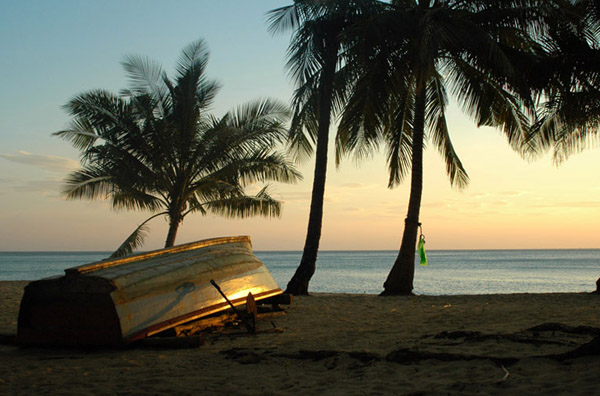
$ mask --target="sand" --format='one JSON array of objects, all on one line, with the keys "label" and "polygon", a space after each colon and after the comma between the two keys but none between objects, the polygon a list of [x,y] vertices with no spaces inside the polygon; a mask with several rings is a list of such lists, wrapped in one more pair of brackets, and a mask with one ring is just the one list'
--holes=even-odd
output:
[{"label": "sand", "polygon": [[[589,342],[600,335],[600,296],[588,294],[564,294],[383,297],[368,295],[319,294],[308,297],[297,297],[284,316],[271,320],[283,332],[250,335],[237,331],[207,335],[203,346],[190,349],[138,348],[85,350],[58,348],[24,348],[11,344],[0,344],[0,395],[292,395],[443,395],[499,394],[506,395],[595,395],[600,394],[600,357],[598,353],[569,358],[565,353]],[[0,334],[15,334],[19,304],[25,282],[0,282]],[[562,329],[525,331],[535,326],[551,322],[565,325]],[[268,321],[259,324],[259,328],[273,328]]]}]

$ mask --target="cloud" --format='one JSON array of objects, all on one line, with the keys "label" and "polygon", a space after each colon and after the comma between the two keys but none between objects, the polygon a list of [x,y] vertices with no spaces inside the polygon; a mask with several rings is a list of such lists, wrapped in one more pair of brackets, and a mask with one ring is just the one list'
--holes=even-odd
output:
[{"label": "cloud", "polygon": [[297,192],[285,192],[280,194],[283,201],[287,203],[288,202],[309,202],[311,197],[311,193],[308,191],[299,192],[301,191],[295,191]]},{"label": "cloud", "polygon": [[386,205],[385,208],[388,212],[395,214],[397,214],[406,213],[407,209],[407,206],[405,205],[397,205],[393,204],[395,205]]},{"label": "cloud", "polygon": [[446,201],[438,201],[436,202],[424,202],[422,203],[422,207],[433,208],[449,208],[453,205],[450,202]]},{"label": "cloud", "polygon": [[507,197],[517,197],[528,194],[524,191],[505,191],[503,192],[498,192],[497,195]]},{"label": "cloud", "polygon": [[351,212],[355,213],[364,212],[365,210],[364,208],[358,207],[346,207],[342,209],[342,211],[347,212]]},{"label": "cloud", "polygon": [[63,186],[63,180],[30,180],[26,181],[19,185],[14,187],[14,191],[24,193],[39,193],[43,195],[58,195],[61,190]]},{"label": "cloud", "polygon": [[16,182],[17,180],[16,178],[12,177],[0,177],[0,184],[12,184]]},{"label": "cloud", "polygon": [[600,201],[575,201],[571,202],[552,202],[542,203],[531,205],[531,207],[540,208],[571,208],[575,209],[586,208],[596,208],[600,207]]},{"label": "cloud", "polygon": [[35,166],[42,169],[53,172],[68,173],[80,167],[79,162],[68,158],[49,155],[42,155],[29,153],[29,152],[20,150],[15,154],[0,154],[0,157],[13,162],[23,164]]},{"label": "cloud", "polygon": [[471,210],[479,208],[502,207],[512,206],[521,201],[526,196],[530,193],[526,191],[501,191],[499,192],[479,192],[468,194],[464,194],[459,198],[449,198],[444,201],[425,201],[422,203],[422,207],[432,208],[430,209],[439,208],[453,210],[459,210],[463,209],[467,210]]},{"label": "cloud", "polygon": [[475,199],[484,199],[489,197],[492,195],[489,193],[473,193],[475,194],[471,194],[470,196]]},{"label": "cloud", "polygon": [[338,187],[345,188],[362,188],[367,186],[361,183],[355,183],[351,182],[349,183],[344,183],[338,186]]}]

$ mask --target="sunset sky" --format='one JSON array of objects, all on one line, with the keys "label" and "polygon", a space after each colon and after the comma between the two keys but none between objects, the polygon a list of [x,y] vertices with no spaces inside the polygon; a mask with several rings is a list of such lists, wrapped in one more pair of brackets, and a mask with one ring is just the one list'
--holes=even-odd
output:
[{"label": "sunset sky", "polygon": [[[266,29],[265,12],[292,1],[256,0],[180,0],[169,2],[154,0],[106,0],[101,2],[28,0],[3,3],[0,19],[0,73],[3,77],[0,98],[0,250],[113,250],[150,214],[143,212],[113,212],[105,202],[67,201],[60,195],[63,177],[79,166],[78,153],[67,142],[50,135],[66,126],[69,119],[61,107],[73,96],[87,90],[101,88],[117,92],[128,85],[120,62],[127,53],[155,58],[171,73],[181,48],[200,37],[207,41],[211,54],[207,75],[223,84],[212,112],[219,116],[239,104],[259,97],[274,97],[289,103],[294,85],[287,77],[284,66],[289,35],[272,37]],[[555,167],[549,155],[527,162],[510,149],[498,130],[478,128],[453,105],[448,118],[452,139],[472,181],[462,192],[451,188],[444,171],[444,164],[433,147],[426,149],[422,221],[428,249],[600,248],[600,152],[598,148],[574,155],[562,165]],[[331,250],[359,249],[364,250],[395,249],[399,247],[409,192],[407,184],[393,190],[387,189],[387,172],[382,152],[358,164],[350,157],[336,170],[331,154],[321,248]],[[300,166],[306,180],[296,185],[272,185],[275,195],[285,202],[281,219],[229,220],[211,216],[189,216],[183,223],[176,243],[228,235],[251,235],[255,250],[301,250],[305,238],[313,168],[312,160]],[[155,218],[144,249],[161,248],[166,236],[167,223]]]}]

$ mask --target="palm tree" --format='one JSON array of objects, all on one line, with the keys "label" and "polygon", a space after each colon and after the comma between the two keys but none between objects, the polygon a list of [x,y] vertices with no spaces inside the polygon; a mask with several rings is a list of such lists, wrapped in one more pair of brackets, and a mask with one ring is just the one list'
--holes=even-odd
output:
[{"label": "palm tree", "polygon": [[307,295],[309,282],[315,271],[323,218],[323,208],[328,157],[329,132],[332,114],[340,107],[343,101],[343,93],[348,84],[348,74],[343,71],[343,47],[342,36],[347,29],[381,4],[375,0],[295,0],[294,4],[272,10],[269,14],[269,28],[273,33],[295,30],[289,47],[287,67],[298,88],[295,92],[293,100],[294,113],[289,135],[289,147],[299,161],[311,155],[315,151],[315,166],[307,234],[300,264],[287,286],[286,292],[298,295]]},{"label": "palm tree", "polygon": [[467,186],[468,176],[451,142],[445,115],[449,90],[477,124],[501,128],[512,146],[518,149],[522,146],[528,123],[527,111],[533,111],[534,104],[530,97],[530,89],[520,75],[519,64],[530,58],[538,46],[522,26],[537,13],[534,2],[423,0],[395,0],[376,17],[356,28],[351,62],[362,65],[362,71],[354,86],[340,123],[340,146],[346,151],[370,152],[383,139],[387,147],[387,160],[390,173],[389,188],[399,184],[410,171],[411,177],[411,191],[400,251],[384,285],[383,295],[412,294],[413,287],[415,248],[419,224],[423,184],[423,152],[425,141],[431,140],[443,157],[451,184],[458,187]]},{"label": "palm tree", "polygon": [[276,216],[280,215],[281,203],[270,196],[266,187],[253,197],[245,194],[245,187],[251,183],[271,181],[294,182],[300,179],[300,175],[284,156],[272,148],[283,141],[286,134],[285,122],[290,113],[285,105],[272,100],[261,100],[246,104],[218,118],[206,113],[218,90],[218,84],[206,79],[205,72],[209,54],[204,41],[199,40],[184,48],[177,65],[175,79],[171,80],[158,64],[148,59],[134,56],[127,57],[123,64],[132,85],[119,96],[103,90],[85,92],[73,98],[64,106],[73,118],[68,128],[53,134],[71,142],[81,153],[83,166],[68,177],[64,192],[68,199],[109,199],[113,208],[150,211],[154,214],[135,229],[113,256],[128,254],[142,243],[148,220],[165,215],[170,223],[165,248],[174,245],[179,225],[187,215],[193,213],[212,213],[229,217]]}]

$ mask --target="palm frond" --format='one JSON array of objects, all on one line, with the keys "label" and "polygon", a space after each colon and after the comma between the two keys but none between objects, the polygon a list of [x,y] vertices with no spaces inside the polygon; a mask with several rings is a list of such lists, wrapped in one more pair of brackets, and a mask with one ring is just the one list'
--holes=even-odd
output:
[{"label": "palm frond", "polygon": [[221,84],[219,82],[202,79],[198,83],[196,99],[197,105],[199,110],[205,110],[211,107],[213,103],[216,96],[221,88]]},{"label": "palm frond", "polygon": [[574,130],[570,128],[567,130],[562,130],[556,137],[553,143],[554,150],[553,153],[553,162],[557,165],[561,164],[567,160],[571,155],[579,153],[585,150],[600,147],[600,135],[597,133],[598,129],[598,125],[591,134],[587,129],[578,129]]},{"label": "palm frond", "polygon": [[139,56],[130,55],[125,57],[121,64],[125,70],[130,83],[130,88],[121,93],[127,96],[149,95],[155,99],[160,116],[163,118],[171,105],[169,87],[166,83],[168,80],[166,73],[160,64],[148,58]]},{"label": "palm frond", "polygon": [[294,97],[294,112],[288,134],[287,143],[288,152],[296,162],[302,163],[312,156],[317,142],[318,128],[318,91],[312,85],[317,80],[311,79],[310,86],[308,83],[296,90]]},{"label": "palm frond", "polygon": [[118,209],[155,211],[168,206],[168,203],[161,199],[143,191],[139,190],[129,190],[127,191],[119,191],[112,194],[112,207]]},{"label": "palm frond", "polygon": [[446,171],[452,185],[462,189],[468,185],[469,179],[468,175],[452,144],[446,120],[445,110],[447,103],[447,96],[440,77],[430,80],[430,89],[427,90],[429,94],[426,118],[429,126],[429,133],[433,142],[442,156],[446,164]]},{"label": "palm frond", "polygon": [[234,218],[243,218],[255,216],[274,217],[279,217],[281,213],[281,203],[270,196],[266,186],[254,196],[249,196],[233,197],[216,201],[206,202],[204,206],[208,211],[225,217]]},{"label": "palm frond", "polygon": [[198,39],[185,47],[182,51],[176,65],[176,72],[179,79],[183,78],[191,73],[198,75],[202,75],[208,63],[209,53],[206,42],[202,39]]},{"label": "palm frond", "polygon": [[138,127],[130,117],[130,109],[127,102],[121,98],[107,91],[101,90],[93,90],[76,96],[63,106],[71,115],[92,125],[97,134],[102,136],[104,139],[114,141],[118,136],[118,131],[124,131]]},{"label": "palm frond", "polygon": [[94,145],[94,144],[101,136],[95,131],[92,123],[85,119],[76,118],[70,121],[67,129],[55,132],[51,135],[59,137],[68,141],[73,145],[73,147],[81,151],[84,151]]},{"label": "palm frond", "polygon": [[389,174],[388,187],[391,188],[395,187],[401,183],[409,172],[412,165],[412,133],[414,113],[414,92],[408,92],[403,97],[399,98],[391,117],[390,118],[385,138],[387,147],[387,152],[386,159],[388,164]]},{"label": "palm frond", "polygon": [[[377,57],[368,68],[357,72],[356,80],[348,97],[339,122],[336,138],[336,164],[340,163],[342,156],[352,152],[357,159],[362,159],[377,150],[379,143],[383,138],[387,120],[392,109],[390,107],[393,86],[392,77],[389,72],[389,63],[382,57]],[[401,91],[397,90],[394,94],[401,95]]]},{"label": "palm frond", "polygon": [[193,213],[199,213],[204,216],[207,212],[203,206],[203,201],[201,195],[194,194],[189,197],[187,201],[188,203],[188,210],[182,213],[181,218],[184,219],[188,214]]},{"label": "palm frond", "polygon": [[273,34],[278,34],[290,30],[296,29],[300,23],[300,19],[298,7],[296,5],[291,5],[277,8],[268,12],[267,15],[267,23],[269,32]]},{"label": "palm frond", "polygon": [[260,128],[265,125],[270,126],[276,121],[280,124],[285,123],[290,116],[290,112],[289,107],[280,101],[266,98],[252,101],[237,107],[231,115],[228,124],[234,127],[242,129],[251,129]]},{"label": "palm frond", "polygon": [[474,118],[478,126],[486,126],[501,127],[509,142],[518,152],[523,146],[531,120],[524,111],[524,104],[517,95],[505,89],[503,83],[496,81],[484,72],[477,69],[464,60],[458,59],[452,59],[452,65],[448,70],[448,78],[452,89],[466,113]]},{"label": "palm frond", "polygon": [[[250,154],[266,147],[275,147],[285,141],[286,135],[286,123],[290,115],[289,107],[281,102],[270,99],[261,99],[244,104],[225,115],[223,124],[229,131],[229,139],[227,140],[228,150],[234,157],[252,155]],[[231,149],[235,149],[236,154],[233,153]]]},{"label": "palm frond", "polygon": [[109,257],[110,259],[117,258],[129,255],[135,250],[142,246],[147,235],[149,231],[149,227],[147,225],[148,222],[156,217],[163,215],[167,215],[167,212],[162,212],[154,215],[142,222]]},{"label": "palm frond", "polygon": [[325,51],[324,45],[319,43],[315,40],[323,39],[317,34],[321,27],[318,21],[308,21],[302,24],[301,30],[296,33],[295,39],[288,48],[286,68],[289,76],[299,87],[312,79],[318,80],[324,63]]},{"label": "palm frond", "polygon": [[278,153],[259,153],[235,165],[241,185],[243,186],[259,182],[274,181],[284,183],[295,183],[302,180],[302,176],[294,167],[291,163],[286,160],[284,156]]},{"label": "palm frond", "polygon": [[70,174],[65,180],[66,185],[62,193],[68,200],[81,199],[106,199],[110,194],[114,188],[110,175],[106,174],[101,168],[89,165],[84,168]]},{"label": "palm frond", "polygon": [[589,116],[583,119],[579,118],[582,113],[581,107],[577,109],[569,109],[571,104],[555,104],[548,102],[545,110],[537,121],[531,128],[526,146],[526,150],[531,154],[538,155],[551,148],[553,149],[553,162],[558,165],[564,162],[572,155],[589,148],[599,147],[600,143],[600,116]]}]

